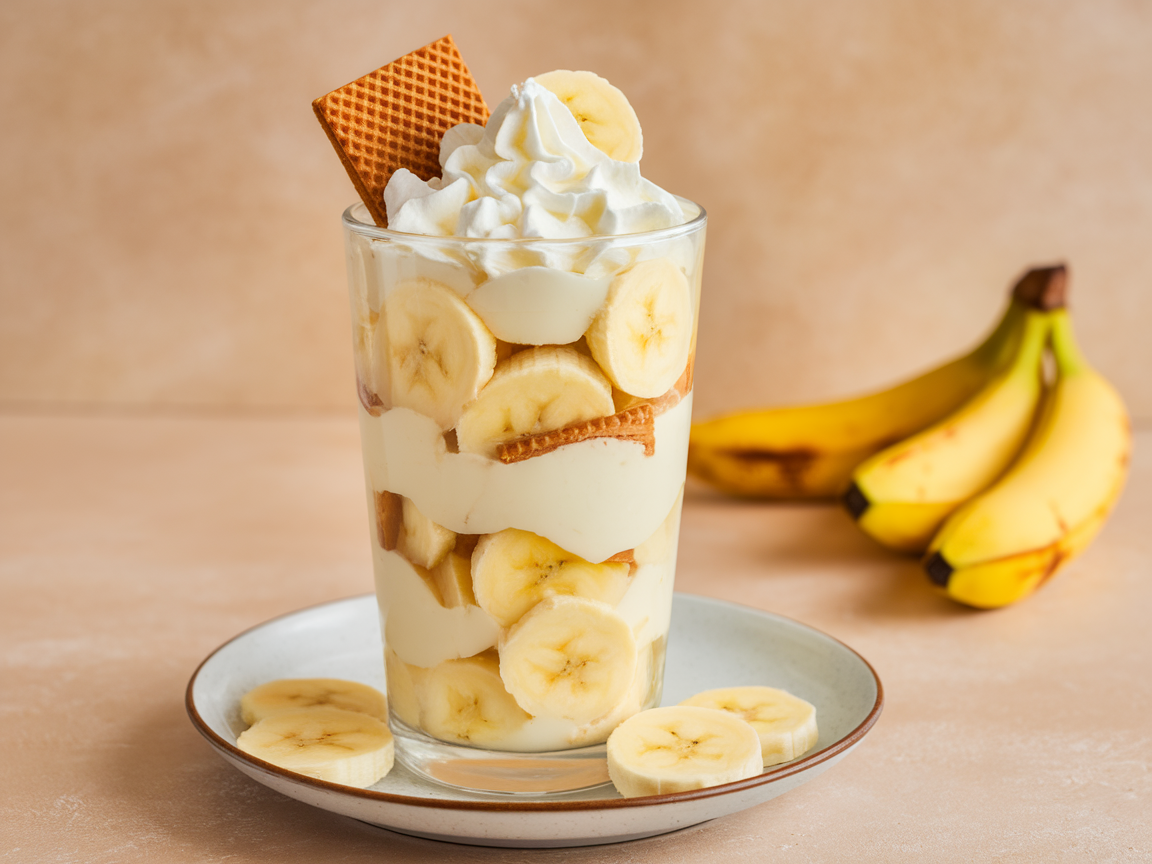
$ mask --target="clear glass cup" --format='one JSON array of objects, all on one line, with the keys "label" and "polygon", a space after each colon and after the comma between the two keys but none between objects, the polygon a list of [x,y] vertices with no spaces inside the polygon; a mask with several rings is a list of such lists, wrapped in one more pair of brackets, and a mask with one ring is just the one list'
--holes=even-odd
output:
[{"label": "clear glass cup", "polygon": [[692,377],[706,228],[704,209],[681,198],[686,220],[679,226],[639,234],[560,240],[484,240],[404,234],[376,227],[361,203],[343,213],[365,475],[377,596],[380,607],[391,722],[401,763],[440,783],[481,791],[537,794],[585,788],[608,782],[603,742],[620,721],[660,702],[691,415]]}]

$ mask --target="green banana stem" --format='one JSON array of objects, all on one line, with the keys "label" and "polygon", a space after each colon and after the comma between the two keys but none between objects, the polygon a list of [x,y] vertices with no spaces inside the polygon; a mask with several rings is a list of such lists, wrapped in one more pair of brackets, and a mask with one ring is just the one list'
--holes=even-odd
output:
[{"label": "green banana stem", "polygon": [[1052,266],[1033,268],[1023,274],[1013,286],[1010,306],[998,325],[980,347],[974,352],[978,360],[995,368],[1001,368],[1015,357],[1019,339],[1018,333],[1013,333],[1025,311],[1055,312],[1065,309],[1067,292],[1067,268],[1063,263]]},{"label": "green banana stem", "polygon": [[1057,313],[1030,311],[1025,314],[1027,315],[1017,354],[1012,364],[1015,370],[1022,370],[1020,374],[1028,373],[1033,376],[1040,375],[1041,356],[1050,338],[1053,316]]},{"label": "green banana stem", "polygon": [[1085,359],[1075,339],[1071,318],[1066,309],[1052,312],[1051,344],[1058,372],[1061,377],[1069,377],[1084,373],[1091,368]]},{"label": "green banana stem", "polygon": [[1021,322],[1027,310],[1025,305],[1013,297],[1009,306],[997,325],[980,346],[973,351],[973,356],[983,365],[994,368],[998,368],[1005,364],[1015,355],[1022,329]]}]

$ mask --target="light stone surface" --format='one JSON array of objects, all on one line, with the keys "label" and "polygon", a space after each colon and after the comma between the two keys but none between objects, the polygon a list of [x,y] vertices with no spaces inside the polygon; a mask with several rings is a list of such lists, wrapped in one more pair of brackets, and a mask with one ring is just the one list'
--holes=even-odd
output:
[{"label": "light stone surface", "polygon": [[232,769],[196,734],[183,709],[183,688],[199,661],[226,639],[270,617],[334,598],[369,592],[372,585],[357,428],[350,418],[8,411],[0,414],[0,714],[5,728],[4,795],[0,797],[0,861],[27,862],[432,862],[830,862],[1143,862],[1152,857],[1152,744],[1147,611],[1151,606],[1152,431],[1138,432],[1130,486],[1098,541],[1036,596],[1010,609],[984,613],[962,609],[933,593],[914,563],[877,549],[836,508],[734,502],[694,487],[685,498],[677,588],[783,613],[847,642],[874,665],[886,689],[885,713],[857,750],[824,776],[755,809],[663,837],[616,846],[534,852],[454,846],[404,837],[338,817],[276,794]]}]

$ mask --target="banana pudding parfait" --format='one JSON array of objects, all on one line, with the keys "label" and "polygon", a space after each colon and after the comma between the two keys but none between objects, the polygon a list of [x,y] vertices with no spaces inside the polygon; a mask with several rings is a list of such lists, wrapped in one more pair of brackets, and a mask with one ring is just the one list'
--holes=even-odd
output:
[{"label": "banana pudding parfait", "polygon": [[425,179],[402,167],[391,175],[383,194],[386,228],[360,203],[344,214],[361,431],[376,584],[382,623],[389,709],[399,762],[435,781],[477,790],[535,793],[567,791],[608,782],[603,743],[621,722],[660,701],[691,414],[693,361],[706,220],[702,209],[641,177],[642,130],[626,97],[604,79],[587,72],[556,71],[525,80],[493,111],[486,125],[465,123],[448,128],[439,143],[440,175]]}]

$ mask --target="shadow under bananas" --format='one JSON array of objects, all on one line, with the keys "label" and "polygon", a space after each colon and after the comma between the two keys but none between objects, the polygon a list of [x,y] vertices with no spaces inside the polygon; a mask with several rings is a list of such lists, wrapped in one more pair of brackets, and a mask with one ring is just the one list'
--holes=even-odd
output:
[{"label": "shadow under bananas", "polygon": [[[714,595],[719,585],[727,598],[739,601],[743,594],[757,606],[761,587],[770,584],[773,596],[768,608],[789,613],[780,605],[790,600],[800,609],[833,605],[845,614],[876,620],[945,617],[973,614],[971,610],[948,599],[930,583],[918,558],[890,551],[863,533],[842,506],[833,502],[787,502],[737,499],[691,484],[685,498],[677,572],[677,590]],[[723,582],[715,582],[717,564],[723,569]]]},{"label": "shadow under bananas", "polygon": [[936,618],[963,618],[975,615],[989,614],[989,610],[981,610],[961,605],[951,600],[941,591],[931,584],[918,559],[902,557],[896,553],[886,553],[890,563],[889,572],[882,578],[875,579],[872,590],[858,599],[857,614],[872,621],[920,620]]},{"label": "shadow under bananas", "polygon": [[733,498],[711,490],[690,486],[686,492],[684,515],[681,527],[681,554],[686,553],[687,539],[693,544],[708,547],[709,552],[729,560],[749,558],[754,561],[771,561],[777,565],[802,566],[844,564],[893,560],[893,556],[857,529],[851,518],[838,504],[826,501],[788,502]]}]

